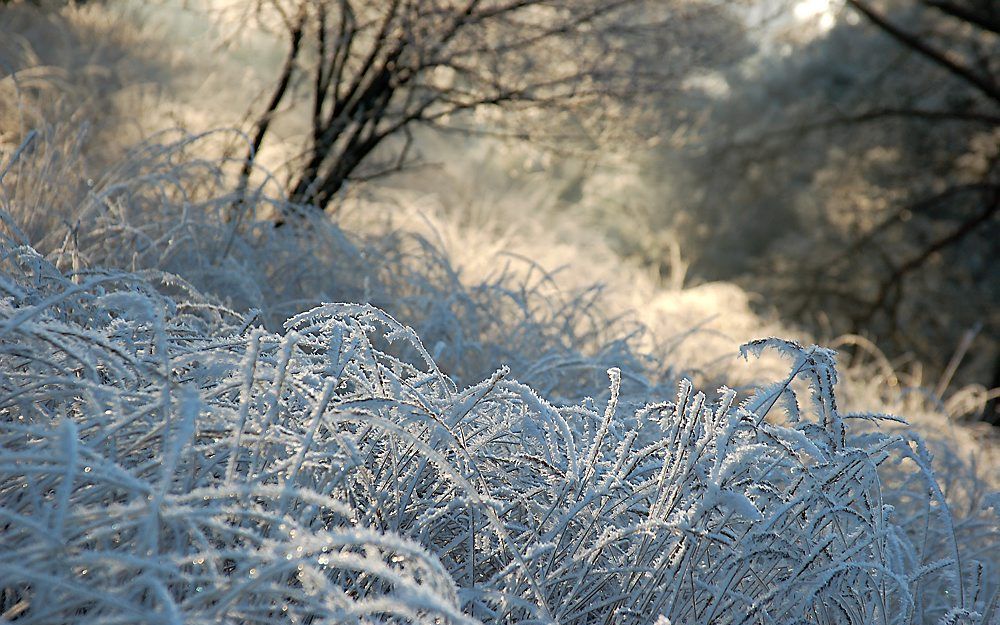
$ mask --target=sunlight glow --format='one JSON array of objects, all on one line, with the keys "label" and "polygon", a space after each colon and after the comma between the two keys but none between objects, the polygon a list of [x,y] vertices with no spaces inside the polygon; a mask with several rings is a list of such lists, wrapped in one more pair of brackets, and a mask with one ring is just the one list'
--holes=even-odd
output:
[{"label": "sunlight glow", "polygon": [[802,0],[795,5],[794,10],[795,18],[802,20],[807,20],[821,15],[830,11],[831,7],[831,0]]},{"label": "sunlight glow", "polygon": [[817,20],[819,26],[821,30],[826,31],[832,28],[835,22],[834,9],[832,0],[802,0],[795,5],[793,11],[797,20],[804,21]]}]

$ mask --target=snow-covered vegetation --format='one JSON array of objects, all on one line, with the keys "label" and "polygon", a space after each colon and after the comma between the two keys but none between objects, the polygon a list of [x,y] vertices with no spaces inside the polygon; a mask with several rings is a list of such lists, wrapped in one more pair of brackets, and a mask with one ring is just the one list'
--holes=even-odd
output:
[{"label": "snow-covered vegetation", "polygon": [[[418,235],[357,239],[318,218],[311,232],[211,220],[212,209],[229,199],[196,197],[207,164],[179,159],[188,143],[143,147],[115,171],[122,177],[93,181],[62,240],[35,236],[44,255],[29,244],[24,224],[49,233],[59,229],[36,221],[45,211],[20,209],[35,170],[52,173],[45,136],[8,162],[17,177],[4,212],[2,363],[2,603],[4,617],[21,622],[300,622],[322,617],[338,622],[469,622],[648,623],[663,615],[675,623],[989,623],[996,618],[1000,538],[988,467],[930,428],[931,444],[890,417],[844,411],[836,402],[838,375],[832,351],[774,339],[745,345],[747,355],[772,348],[787,356],[787,375],[755,391],[696,392],[688,380],[678,381],[589,299],[544,293],[512,275],[465,286],[446,259]],[[321,304],[276,324],[280,310],[232,310],[210,291],[232,295],[253,288],[264,303],[315,289],[348,300],[386,302],[417,331],[372,304]]]},{"label": "snow-covered vegetation", "polygon": [[[247,191],[232,186],[227,160],[213,151],[227,133],[162,132],[117,155],[94,140],[126,142],[108,129],[85,130],[45,97],[51,81],[0,83],[21,107],[0,114],[0,238],[0,623],[190,623],[779,624],[875,624],[996,625],[1000,620],[1000,459],[989,437],[952,419],[983,405],[976,390],[949,396],[904,375],[861,337],[843,337],[838,344],[872,355],[846,366],[830,348],[763,336],[794,333],[750,312],[747,294],[732,285],[663,286],[590,239],[559,240],[528,229],[496,245],[484,224],[446,212],[420,211],[405,193],[388,212],[368,197],[344,206],[337,221],[282,199],[279,186],[264,176]],[[99,24],[95,7],[74,15],[85,25]],[[269,215],[299,215],[278,229]]]}]

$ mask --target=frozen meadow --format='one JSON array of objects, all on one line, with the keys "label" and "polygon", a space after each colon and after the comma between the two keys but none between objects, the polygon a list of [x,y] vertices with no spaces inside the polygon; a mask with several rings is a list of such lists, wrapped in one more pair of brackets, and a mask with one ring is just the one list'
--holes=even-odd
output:
[{"label": "frozen meadow", "polygon": [[[139,33],[102,31],[102,7],[75,7],[68,23],[88,34],[74,41],[57,19],[0,23],[0,35],[23,32],[23,45],[0,46],[0,62],[29,68],[0,79],[0,95],[20,104],[0,111],[0,147],[0,624],[277,623],[571,625],[999,625],[1000,615],[1000,460],[993,433],[963,422],[989,395],[977,386],[948,394],[911,371],[897,371],[875,346],[853,335],[826,346],[751,311],[748,292],[727,283],[665,285],[620,258],[579,223],[554,236],[527,197],[510,197],[499,218],[460,212],[441,198],[400,191],[347,202],[335,220],[287,201],[266,171],[239,195],[226,178],[233,163],[215,150],[237,133],[139,132],[127,123],[87,126],[88,111],[123,118],[150,94],[112,90],[104,65],[120,67],[114,46],[137,47]],[[53,67],[78,62],[73,51],[97,41],[109,42],[86,63],[58,72]],[[28,41],[53,43],[44,68]],[[848,364],[837,359],[840,346],[868,355]],[[187,124],[205,111],[191,107],[178,116]],[[276,229],[276,212],[295,219]]]}]

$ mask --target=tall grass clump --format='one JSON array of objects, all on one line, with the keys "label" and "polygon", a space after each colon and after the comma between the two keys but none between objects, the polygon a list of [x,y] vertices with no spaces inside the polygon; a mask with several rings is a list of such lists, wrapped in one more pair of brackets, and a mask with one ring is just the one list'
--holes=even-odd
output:
[{"label": "tall grass clump", "polygon": [[747,354],[774,349],[790,358],[788,377],[742,398],[728,388],[708,397],[683,380],[670,401],[622,394],[620,370],[612,369],[600,398],[559,405],[542,398],[503,367],[477,384],[461,385],[442,371],[413,330],[370,304],[325,304],[292,317],[277,332],[261,328],[256,316],[216,305],[170,274],[93,268],[64,272],[16,237],[17,227],[8,218],[0,290],[0,615],[19,623],[85,622],[652,623],[665,616],[671,623],[996,623],[999,549],[995,495],[966,510],[951,506],[920,436],[879,425],[889,417],[842,412],[835,400],[837,373],[831,351],[773,339],[748,344]]},{"label": "tall grass clump", "polygon": [[[81,149],[87,133],[48,125],[26,135],[25,148],[9,170],[0,199],[0,208],[11,214],[27,241],[63,271],[95,266],[176,274],[215,302],[237,310],[256,310],[265,327],[276,330],[288,316],[325,301],[369,302],[414,326],[445,372],[468,384],[475,382],[506,363],[518,377],[530,375],[544,395],[580,399],[601,385],[607,367],[621,367],[627,386],[648,389],[647,371],[660,370],[656,384],[674,384],[673,369],[636,348],[644,329],[634,321],[605,313],[599,304],[601,288],[560,289],[551,275],[527,261],[509,260],[488,275],[469,281],[431,238],[391,225],[366,232],[348,231],[310,209],[287,205],[267,178],[240,199],[227,185],[227,162],[205,158],[206,144],[223,131],[194,135],[178,131],[162,132],[128,150],[119,161],[99,171],[87,171]],[[288,215],[293,225],[277,228],[266,216],[277,212]]]}]

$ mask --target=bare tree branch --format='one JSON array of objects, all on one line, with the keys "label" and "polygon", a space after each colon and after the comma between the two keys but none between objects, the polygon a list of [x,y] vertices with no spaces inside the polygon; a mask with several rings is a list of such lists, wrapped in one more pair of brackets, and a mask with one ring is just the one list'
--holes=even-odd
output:
[{"label": "bare tree branch", "polygon": [[895,25],[866,2],[862,0],[847,0],[847,3],[867,18],[873,24],[905,46],[917,52],[977,89],[996,103],[1000,103],[1000,89],[991,77],[981,76],[967,67],[952,60],[943,52],[936,49],[917,36],[910,33]]},{"label": "bare tree branch", "polygon": [[925,5],[934,8],[946,14],[970,24],[977,26],[982,29],[998,34],[1000,34],[1000,10],[993,9],[990,14],[986,14],[978,12],[946,0],[920,0]]},{"label": "bare tree branch", "polygon": [[[301,45],[306,19],[306,12],[301,10],[296,21],[290,27],[290,47],[273,93],[264,111],[257,120],[256,130],[249,146],[240,171],[236,195],[235,211],[237,222],[243,218],[245,197],[254,160],[260,149],[274,116],[287,93],[301,49]],[[222,255],[223,259],[228,253],[231,239]]]},{"label": "bare tree branch", "polygon": [[[716,13],[725,10],[710,0],[258,0],[280,10],[294,51],[256,125],[253,154],[259,150],[281,99],[287,97],[291,84],[302,85],[311,101],[311,134],[288,183],[292,202],[326,208],[349,180],[370,179],[371,156],[382,146],[407,159],[412,152],[407,141],[398,145],[385,140],[416,124],[436,125],[457,115],[489,107],[510,113],[531,108],[597,116],[611,113],[597,103],[614,98],[623,104],[667,83],[664,68],[675,69],[647,52],[649,41],[639,39],[645,25],[664,23],[652,15],[673,16],[689,14],[689,4],[709,6]],[[308,16],[303,27],[287,18],[295,9]],[[308,80],[293,81],[295,74],[303,74]],[[685,11],[669,12],[674,3]],[[385,153],[379,160],[392,161]]]},{"label": "bare tree branch", "polygon": [[896,267],[892,274],[883,281],[875,298],[862,320],[868,320],[882,308],[893,289],[898,289],[903,278],[908,274],[918,269],[938,252],[957,243],[989,221],[1000,211],[1000,188],[992,184],[988,190],[984,208],[976,214],[962,222],[959,226],[947,234],[933,241],[923,249],[920,253]]}]

